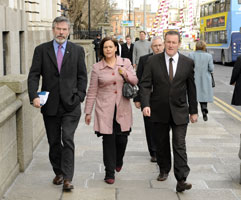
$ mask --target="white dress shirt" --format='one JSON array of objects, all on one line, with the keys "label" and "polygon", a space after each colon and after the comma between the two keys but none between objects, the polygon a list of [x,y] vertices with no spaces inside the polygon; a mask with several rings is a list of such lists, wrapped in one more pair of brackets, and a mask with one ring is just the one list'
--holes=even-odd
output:
[{"label": "white dress shirt", "polygon": [[[179,57],[179,53],[177,53],[172,57],[173,59],[172,63],[173,67],[173,79],[175,77],[176,69],[177,69],[177,65]],[[168,74],[169,76],[169,60],[171,57],[170,56],[166,54],[166,51],[165,53],[165,57],[166,65]]]}]

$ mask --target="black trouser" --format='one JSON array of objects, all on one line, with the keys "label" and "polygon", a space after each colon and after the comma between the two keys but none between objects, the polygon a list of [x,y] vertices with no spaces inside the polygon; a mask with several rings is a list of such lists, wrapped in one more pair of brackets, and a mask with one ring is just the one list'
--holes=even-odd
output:
[{"label": "black trouser", "polygon": [[[115,178],[114,177],[115,172],[114,171],[116,167],[121,167],[123,164],[123,159],[125,152],[128,140],[128,136],[124,134],[118,133],[118,134],[114,131],[113,130],[113,134],[103,134],[103,159],[105,167],[106,175],[105,179],[111,178]],[[113,129],[114,130],[115,130],[114,126]]]},{"label": "black trouser", "polygon": [[208,113],[207,102],[199,102],[201,107],[202,114],[205,115]]},{"label": "black trouser", "polygon": [[100,58],[100,49],[96,49],[95,51],[96,57],[96,62],[99,62]]},{"label": "black trouser", "polygon": [[152,130],[153,132],[153,124],[150,118],[151,117],[147,117],[143,116],[145,128],[146,137],[149,153],[150,151],[150,155],[156,157],[156,146],[153,139],[153,135]]},{"label": "black trouser", "polygon": [[74,142],[74,134],[76,129],[79,122],[81,112],[79,104],[74,110],[70,112],[66,112],[61,103],[58,109],[58,112],[56,116],[51,116],[43,115],[49,146],[49,158],[54,171],[56,175],[63,175],[63,178],[71,181],[73,177],[74,171],[74,151],[75,147]]},{"label": "black trouser", "polygon": [[169,133],[171,127],[172,130],[172,143],[173,147],[174,163],[174,173],[177,180],[178,181],[184,180],[185,181],[190,171],[190,169],[187,163],[186,145],[185,141],[187,126],[187,124],[181,125],[175,125],[172,119],[169,123],[163,123],[157,122],[153,123],[153,127],[155,131],[153,133],[153,137],[155,141],[157,150],[156,154],[157,156],[157,162],[159,166],[160,170],[160,172],[167,173],[171,170],[171,155],[170,142],[170,138]]}]

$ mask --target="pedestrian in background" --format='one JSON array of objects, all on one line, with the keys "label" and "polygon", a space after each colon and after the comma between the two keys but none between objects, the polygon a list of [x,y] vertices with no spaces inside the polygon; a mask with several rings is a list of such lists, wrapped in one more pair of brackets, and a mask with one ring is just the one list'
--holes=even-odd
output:
[{"label": "pedestrian in background", "polygon": [[[148,54],[140,57],[139,64],[137,70],[137,76],[138,80],[141,80],[142,74],[143,76],[144,67],[149,67],[146,63],[149,57],[156,54],[162,53],[164,49],[164,45],[161,38],[162,37],[156,36],[152,38],[151,46],[153,53]],[[153,130],[153,125],[149,116],[143,116],[145,128],[146,137],[148,148],[151,158],[151,162],[156,162],[156,147],[155,142],[153,138],[153,134],[152,132],[156,130]],[[136,108],[140,109],[141,108],[141,104],[140,95],[138,95],[138,96],[134,98],[134,100]]]},{"label": "pedestrian in background", "polygon": [[151,53],[152,51],[150,45],[151,47],[151,43],[150,42],[146,40],[146,32],[144,31],[140,31],[140,40],[139,40],[134,43],[133,56],[133,66],[136,70],[137,69],[139,61],[139,58],[144,55]]},{"label": "pedestrian in background", "polygon": [[132,110],[130,100],[122,96],[122,90],[124,79],[128,82],[134,85],[137,84],[138,80],[134,70],[129,59],[124,59],[119,56],[118,43],[115,39],[107,37],[102,40],[100,47],[100,55],[103,57],[101,61],[93,65],[87,96],[85,107],[85,121],[88,126],[91,121],[91,113],[95,104],[94,126],[94,130],[98,137],[102,135],[103,145],[103,159],[105,167],[105,182],[109,184],[113,184],[115,180],[115,169],[118,173],[122,168],[124,156],[129,134],[131,130],[132,122]]},{"label": "pedestrian in background", "polygon": [[131,62],[132,64],[133,49],[134,45],[131,40],[131,36],[129,35],[127,35],[126,38],[126,43],[122,44],[121,52],[122,50],[121,56],[124,58],[128,58]]},{"label": "pedestrian in background", "polygon": [[156,180],[161,181],[165,181],[168,177],[172,165],[171,161],[170,137],[169,133],[172,128],[172,144],[174,160],[174,174],[177,181],[176,190],[178,193],[192,188],[192,184],[185,182],[190,171],[187,161],[186,144],[185,139],[189,120],[193,123],[197,121],[198,115],[196,96],[196,89],[194,79],[194,62],[189,58],[179,53],[178,50],[181,44],[180,33],[175,31],[170,31],[165,34],[165,39],[164,44],[165,48],[165,52],[151,56],[146,63],[140,83],[141,106],[143,110],[143,115],[150,117],[153,124],[153,135],[156,147],[157,163],[159,167],[160,173]]},{"label": "pedestrian in background", "polygon": [[[74,172],[74,153],[75,149],[74,140],[74,134],[80,119],[81,111],[80,103],[83,102],[86,94],[87,78],[87,74],[85,62],[85,56],[84,49],[80,46],[67,41],[70,31],[70,22],[66,17],[61,16],[54,19],[52,26],[54,40],[40,45],[35,48],[31,67],[28,78],[28,89],[30,101],[35,108],[41,108],[49,145],[49,158],[54,172],[56,176],[53,180],[53,184],[58,185],[63,183],[63,190],[69,190],[73,189],[72,180]],[[42,77],[42,91],[48,91],[49,93],[48,99],[45,105],[41,106],[40,103],[40,99],[37,93],[39,86],[40,77]]]},{"label": "pedestrian in background", "polygon": [[231,104],[233,105],[240,106],[241,104],[241,56],[239,56],[236,61],[233,69],[231,78],[230,83],[232,85],[234,85],[234,90],[232,99]]},{"label": "pedestrian in background", "polygon": [[191,52],[189,55],[190,58],[193,59],[195,66],[194,70],[195,72],[195,81],[197,93],[197,100],[200,104],[203,117],[203,120],[206,121],[208,120],[208,115],[207,117],[208,112],[208,108],[207,104],[213,102],[213,95],[212,80],[211,73],[213,73],[214,67],[212,56],[212,55],[206,52],[206,44],[204,41],[200,40],[196,42],[196,50],[195,52]]},{"label": "pedestrian in background", "polygon": [[100,34],[97,34],[96,37],[97,38],[93,41],[94,47],[96,57],[96,61],[97,63],[100,59],[100,46],[101,38]]}]

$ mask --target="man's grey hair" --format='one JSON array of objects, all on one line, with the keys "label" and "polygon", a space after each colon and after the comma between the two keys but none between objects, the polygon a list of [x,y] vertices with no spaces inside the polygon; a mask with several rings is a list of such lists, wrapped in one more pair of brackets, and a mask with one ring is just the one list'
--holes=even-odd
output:
[{"label": "man's grey hair", "polygon": [[54,29],[57,23],[64,22],[65,22],[69,25],[68,26],[70,30],[70,23],[69,19],[64,16],[60,16],[56,17],[53,21],[52,25],[52,29]]},{"label": "man's grey hair", "polygon": [[160,39],[162,42],[162,37],[158,36],[154,36],[151,41],[152,44],[155,40],[156,40]]}]

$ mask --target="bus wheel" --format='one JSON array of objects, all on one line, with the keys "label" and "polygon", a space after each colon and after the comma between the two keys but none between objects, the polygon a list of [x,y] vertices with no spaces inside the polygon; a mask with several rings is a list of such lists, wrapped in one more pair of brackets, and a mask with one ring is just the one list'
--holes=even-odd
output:
[{"label": "bus wheel", "polygon": [[222,65],[226,66],[224,65],[226,65],[225,59],[225,56],[224,51],[222,51],[221,58]]}]

